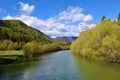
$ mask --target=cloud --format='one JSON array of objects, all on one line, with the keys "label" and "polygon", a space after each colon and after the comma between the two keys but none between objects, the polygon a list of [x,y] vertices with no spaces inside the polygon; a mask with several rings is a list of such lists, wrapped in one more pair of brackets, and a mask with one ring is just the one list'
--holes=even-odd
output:
[{"label": "cloud", "polygon": [[84,15],[82,13],[83,9],[78,7],[68,7],[67,10],[60,13],[59,14],[58,18],[59,16],[59,20],[63,20],[73,22],[73,23],[76,22],[81,21]]},{"label": "cloud", "polygon": [[71,22],[74,23],[79,21],[88,22],[92,20],[92,15],[89,14],[87,15],[83,13],[83,9],[78,7],[71,7],[71,6],[67,8],[67,10],[60,13],[59,14],[58,18],[59,17],[58,19],[60,20],[69,21],[71,24]]},{"label": "cloud", "polygon": [[92,20],[92,15],[89,14],[85,16],[84,17],[83,21],[86,22],[88,22]]},{"label": "cloud", "polygon": [[34,5],[30,5],[26,3],[20,2],[19,1],[20,6],[20,10],[22,14],[30,15],[34,10],[35,6]]},{"label": "cloud", "polygon": [[86,29],[90,27],[88,26],[92,25],[87,23],[89,22],[93,19],[91,14],[84,14],[83,9],[79,7],[68,7],[67,10],[61,12],[57,15],[49,18],[45,20],[40,19],[34,16],[30,16],[30,15],[33,11],[34,10],[34,6],[33,5],[31,6],[28,4],[27,4],[20,2],[21,6],[20,8],[20,12],[22,12],[22,14],[17,16],[7,16],[2,19],[18,19],[24,22],[28,25],[39,30],[52,37],[63,36],[77,36],[81,30],[85,30]]}]

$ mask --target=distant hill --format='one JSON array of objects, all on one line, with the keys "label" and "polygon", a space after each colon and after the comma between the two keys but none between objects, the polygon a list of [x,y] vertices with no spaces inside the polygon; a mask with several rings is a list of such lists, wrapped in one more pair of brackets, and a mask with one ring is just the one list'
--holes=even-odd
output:
[{"label": "distant hill", "polygon": [[15,42],[19,42],[22,41],[27,42],[35,40],[47,43],[49,43],[53,42],[53,38],[52,40],[51,38],[40,31],[33,28],[27,25],[21,21],[19,20],[0,20],[0,40],[3,40],[7,39],[11,40]]},{"label": "distant hill", "polygon": [[62,44],[72,44],[70,43],[78,38],[76,37],[69,37],[63,36],[65,37],[60,37],[54,38],[57,40]]}]

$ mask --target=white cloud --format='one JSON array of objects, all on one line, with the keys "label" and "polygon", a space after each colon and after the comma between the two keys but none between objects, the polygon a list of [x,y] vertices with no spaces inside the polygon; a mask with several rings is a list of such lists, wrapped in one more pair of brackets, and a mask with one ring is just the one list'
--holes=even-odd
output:
[{"label": "white cloud", "polygon": [[85,16],[83,20],[84,22],[88,22],[92,20],[92,15],[89,14]]},{"label": "white cloud", "polygon": [[69,21],[71,24],[71,22],[74,23],[79,21],[88,22],[92,20],[92,15],[89,14],[87,15],[83,13],[83,9],[78,7],[68,7],[67,10],[60,13],[59,14],[59,18],[57,19],[62,20]]},{"label": "white cloud", "polygon": [[72,22],[77,22],[81,20],[83,19],[81,18],[85,15],[82,14],[83,9],[82,8],[74,7],[68,7],[67,10],[60,13],[59,14],[58,18],[59,17],[58,19],[61,20],[69,21],[68,20]]},{"label": "white cloud", "polygon": [[21,9],[22,14],[30,15],[34,10],[35,6],[34,5],[30,5],[22,2],[19,2],[20,6],[20,11]]},{"label": "white cloud", "polygon": [[90,25],[86,24],[88,23],[83,22],[78,24],[78,28],[79,30],[83,30],[87,29]]},{"label": "white cloud", "polygon": [[[18,19],[24,22],[28,25],[39,30],[52,37],[63,36],[77,36],[81,30],[83,30],[87,28],[88,28],[89,24],[87,23],[92,20],[92,15],[88,14],[84,14],[83,11],[83,9],[78,7],[68,7],[66,11],[64,11],[53,17],[48,18],[47,20],[44,20],[37,18],[38,17],[27,15],[30,14],[33,12],[34,8],[33,4],[31,7],[29,4],[27,4],[20,2],[21,6],[21,7],[20,11],[24,14],[22,14],[18,16],[7,16],[2,19]],[[27,9],[28,7],[28,11]]]}]

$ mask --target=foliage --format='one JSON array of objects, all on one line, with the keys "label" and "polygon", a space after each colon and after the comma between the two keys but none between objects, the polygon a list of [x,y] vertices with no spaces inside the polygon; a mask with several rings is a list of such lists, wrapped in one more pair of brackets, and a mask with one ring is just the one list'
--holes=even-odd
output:
[{"label": "foliage", "polygon": [[71,45],[60,45],[60,49],[63,50],[69,50],[70,46]]},{"label": "foliage", "polygon": [[71,50],[73,53],[77,53],[82,55],[83,56],[92,58],[97,59],[101,59],[101,58],[105,60],[116,62],[120,62],[120,25],[118,24],[119,22],[120,21],[116,22],[115,21],[108,19],[104,18],[101,23],[92,28],[81,32],[77,40],[73,42],[71,46]]},{"label": "foliage", "polygon": [[45,44],[35,41],[31,41],[33,42],[29,42],[23,46],[23,50],[25,54],[26,57],[31,57],[35,55],[42,55],[42,54],[55,51],[60,50],[60,48],[58,44],[59,43],[53,43]]},{"label": "foliage", "polygon": [[102,22],[105,18],[106,20],[106,16],[103,16],[102,18]]},{"label": "foliage", "polygon": [[118,20],[118,25],[120,25],[120,12],[118,15],[117,22]]},{"label": "foliage", "polygon": [[22,46],[26,43],[21,41],[22,42],[14,42],[10,40],[6,40],[8,39],[0,41],[0,50],[18,50],[22,48]]},{"label": "foliage", "polygon": [[53,42],[51,41],[52,39],[41,32],[32,28],[28,26],[22,22],[18,20],[0,20],[0,32],[1,32],[0,36],[0,40],[9,39],[16,42],[17,40],[17,42],[22,41],[26,42],[34,40],[42,41],[45,42],[43,41],[49,42]]}]

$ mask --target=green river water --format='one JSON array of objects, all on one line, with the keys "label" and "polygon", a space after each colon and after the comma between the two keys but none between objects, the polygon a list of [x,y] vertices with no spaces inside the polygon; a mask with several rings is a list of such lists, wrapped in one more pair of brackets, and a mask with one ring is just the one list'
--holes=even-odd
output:
[{"label": "green river water", "polygon": [[73,54],[68,50],[64,50],[66,51],[61,51],[55,52],[48,54],[42,56],[36,57],[28,61],[19,63],[16,63],[8,65],[0,65],[0,80],[120,80],[120,64],[118,63],[113,63],[98,61],[91,60],[82,58],[78,55]]}]

